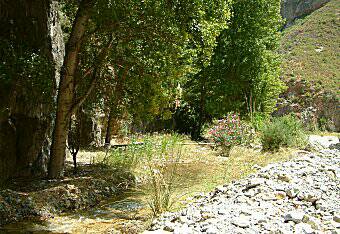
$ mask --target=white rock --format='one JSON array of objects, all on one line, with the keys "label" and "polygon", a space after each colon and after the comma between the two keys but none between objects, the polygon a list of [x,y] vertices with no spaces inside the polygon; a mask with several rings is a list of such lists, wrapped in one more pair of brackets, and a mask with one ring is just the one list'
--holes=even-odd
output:
[{"label": "white rock", "polygon": [[[183,223],[190,223],[190,221],[187,216],[180,216],[179,219],[180,222]],[[191,222],[193,222],[192,220]]]},{"label": "white rock", "polygon": [[300,223],[296,225],[295,226],[295,233],[304,234],[314,234],[315,232],[315,231],[311,226],[311,225],[304,223]]},{"label": "white rock", "polygon": [[284,216],[284,218],[285,222],[292,221],[295,223],[299,223],[302,222],[303,219],[305,215],[303,212],[299,211],[292,211],[288,213]]},{"label": "white rock", "polygon": [[310,224],[313,229],[318,230],[321,228],[321,221],[318,219],[314,217],[309,217],[307,221],[306,219],[306,223]]},{"label": "white rock", "polygon": [[307,193],[305,194],[304,195],[303,200],[307,201],[308,202],[313,202],[311,203],[315,202],[320,199],[321,195],[312,193]]},{"label": "white rock", "polygon": [[335,136],[322,136],[312,135],[310,136],[309,137],[309,141],[312,147],[317,150],[326,149],[330,147],[332,145],[338,144],[339,142],[339,138]]},{"label": "white rock", "polygon": [[252,188],[262,184],[264,184],[265,180],[264,178],[260,178],[256,177],[258,178],[253,178],[249,180],[248,181],[247,188]]},{"label": "white rock", "polygon": [[218,231],[217,227],[213,226],[211,226],[207,228],[206,233],[209,234],[215,234],[219,233],[219,229]]},{"label": "white rock", "polygon": [[188,225],[186,224],[184,224],[179,227],[175,227],[174,232],[172,233],[177,234],[188,234],[193,232],[192,229],[193,228],[188,227]]},{"label": "white rock", "polygon": [[249,217],[244,215],[240,215],[240,216],[235,218],[232,220],[232,224],[236,225],[237,226],[242,228],[246,228],[250,226],[250,219]]},{"label": "white rock", "polygon": [[[156,224],[152,226],[153,230],[162,229],[173,232],[180,233],[264,233],[272,232],[277,233],[336,233],[337,228],[340,228],[340,219],[339,212],[340,208],[339,197],[339,186],[335,173],[340,175],[340,151],[335,149],[322,149],[317,153],[309,154],[285,163],[270,164],[246,179],[235,181],[227,186],[220,186],[213,192],[203,196],[181,212],[171,213],[167,216],[162,215]],[[331,179],[327,173],[332,174]]]},{"label": "white rock", "polygon": [[289,189],[285,190],[285,191],[288,196],[288,197],[293,198],[294,198],[299,194],[300,190],[297,188],[293,188]]},{"label": "white rock", "polygon": [[280,174],[279,176],[278,174],[278,179],[285,182],[290,182],[292,180],[291,176],[290,176],[286,174]]},{"label": "white rock", "polygon": [[265,214],[258,213],[256,213],[252,215],[252,218],[256,224],[265,223],[266,223],[268,219],[269,218],[264,215]]}]

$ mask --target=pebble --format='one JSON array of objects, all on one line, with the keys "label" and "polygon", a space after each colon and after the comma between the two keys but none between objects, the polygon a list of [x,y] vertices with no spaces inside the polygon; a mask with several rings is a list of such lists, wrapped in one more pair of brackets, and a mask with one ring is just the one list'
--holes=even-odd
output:
[{"label": "pebble", "polygon": [[294,211],[287,213],[284,217],[285,222],[292,221],[295,223],[298,223],[302,222],[303,219],[305,214],[302,212],[297,211]]},{"label": "pebble", "polygon": [[295,226],[295,233],[308,234],[314,234],[315,232],[315,231],[311,226],[311,225],[304,223],[300,223],[296,225]]},{"label": "pebble", "polygon": [[285,191],[288,196],[288,197],[293,198],[294,198],[299,194],[300,190],[297,188],[290,188],[292,189],[288,189]]},{"label": "pebble", "polygon": [[233,219],[232,224],[233,224],[239,227],[244,228],[249,227],[250,225],[250,221],[249,217],[248,217],[244,215],[240,215],[240,216]]},{"label": "pebble", "polygon": [[337,212],[333,217],[333,220],[338,223],[340,223],[340,216]]},{"label": "pebble", "polygon": [[[209,194],[200,196],[198,201],[190,205],[182,211],[172,213],[169,217],[163,215],[154,221],[151,230],[165,230],[169,231],[180,230],[184,233],[209,233],[213,234],[232,233],[300,233],[310,234],[317,233],[335,233],[340,226],[340,205],[339,201],[340,193],[339,181],[340,167],[340,151],[336,148],[328,148],[335,142],[339,142],[334,138],[312,137],[311,146],[319,152],[313,152],[301,151],[297,157],[291,161],[272,164],[262,168],[258,168],[258,171],[247,178],[218,187]],[[176,220],[172,224],[169,220]]]}]

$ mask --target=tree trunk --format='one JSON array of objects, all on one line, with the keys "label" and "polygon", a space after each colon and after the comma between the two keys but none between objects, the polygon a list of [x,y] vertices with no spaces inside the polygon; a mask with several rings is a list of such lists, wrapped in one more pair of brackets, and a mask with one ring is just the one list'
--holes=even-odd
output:
[{"label": "tree trunk", "polygon": [[48,178],[55,178],[62,177],[63,173],[65,156],[66,144],[69,128],[69,123],[71,115],[74,97],[75,74],[78,64],[78,56],[82,43],[82,39],[86,30],[86,25],[90,15],[91,5],[91,0],[83,0],[80,5],[73,25],[71,34],[66,49],[66,54],[61,75],[61,78],[59,86],[59,91],[57,101],[57,108],[55,124],[51,149],[50,161],[48,167]]},{"label": "tree trunk", "polygon": [[117,133],[119,129],[118,124],[118,118],[121,110],[119,108],[123,101],[124,87],[125,82],[127,74],[128,74],[129,67],[127,65],[124,70],[120,79],[119,80],[119,76],[117,76],[118,79],[117,84],[115,88],[115,99],[113,104],[111,105],[109,114],[108,118],[106,134],[105,140],[105,144],[110,144],[112,135]]},{"label": "tree trunk", "polygon": [[200,94],[199,107],[198,120],[197,127],[194,131],[192,135],[192,138],[195,140],[200,140],[201,138],[201,134],[203,125],[205,121],[205,112],[206,94],[206,81],[204,75],[205,74],[200,74],[199,83],[200,81]]},{"label": "tree trunk", "polygon": [[111,130],[113,126],[112,127],[113,118],[113,114],[111,110],[110,110],[108,118],[106,132],[105,141],[105,145],[109,145],[111,141],[111,137],[112,133],[111,135],[112,130]]}]

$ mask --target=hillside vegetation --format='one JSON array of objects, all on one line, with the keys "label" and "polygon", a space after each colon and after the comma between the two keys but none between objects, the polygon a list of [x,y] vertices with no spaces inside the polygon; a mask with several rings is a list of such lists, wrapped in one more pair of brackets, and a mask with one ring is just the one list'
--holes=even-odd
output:
[{"label": "hillside vegetation", "polygon": [[335,0],[330,2],[323,7],[302,19],[296,21],[296,24],[285,30],[282,40],[281,47],[281,51],[283,54],[283,76],[285,81],[304,80],[311,83],[316,88],[326,91],[330,91],[338,96],[339,94],[340,61],[339,56],[340,34],[340,23],[339,19],[340,1]]}]

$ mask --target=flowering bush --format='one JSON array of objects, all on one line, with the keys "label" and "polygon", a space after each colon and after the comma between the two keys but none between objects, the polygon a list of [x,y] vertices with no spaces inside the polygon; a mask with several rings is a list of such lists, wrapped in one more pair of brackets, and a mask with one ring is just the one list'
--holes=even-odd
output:
[{"label": "flowering bush", "polygon": [[238,114],[232,113],[227,115],[224,119],[218,120],[217,125],[210,129],[209,133],[216,144],[223,147],[229,148],[235,145],[238,145],[249,139],[250,134],[250,130],[246,125],[242,123]]}]

